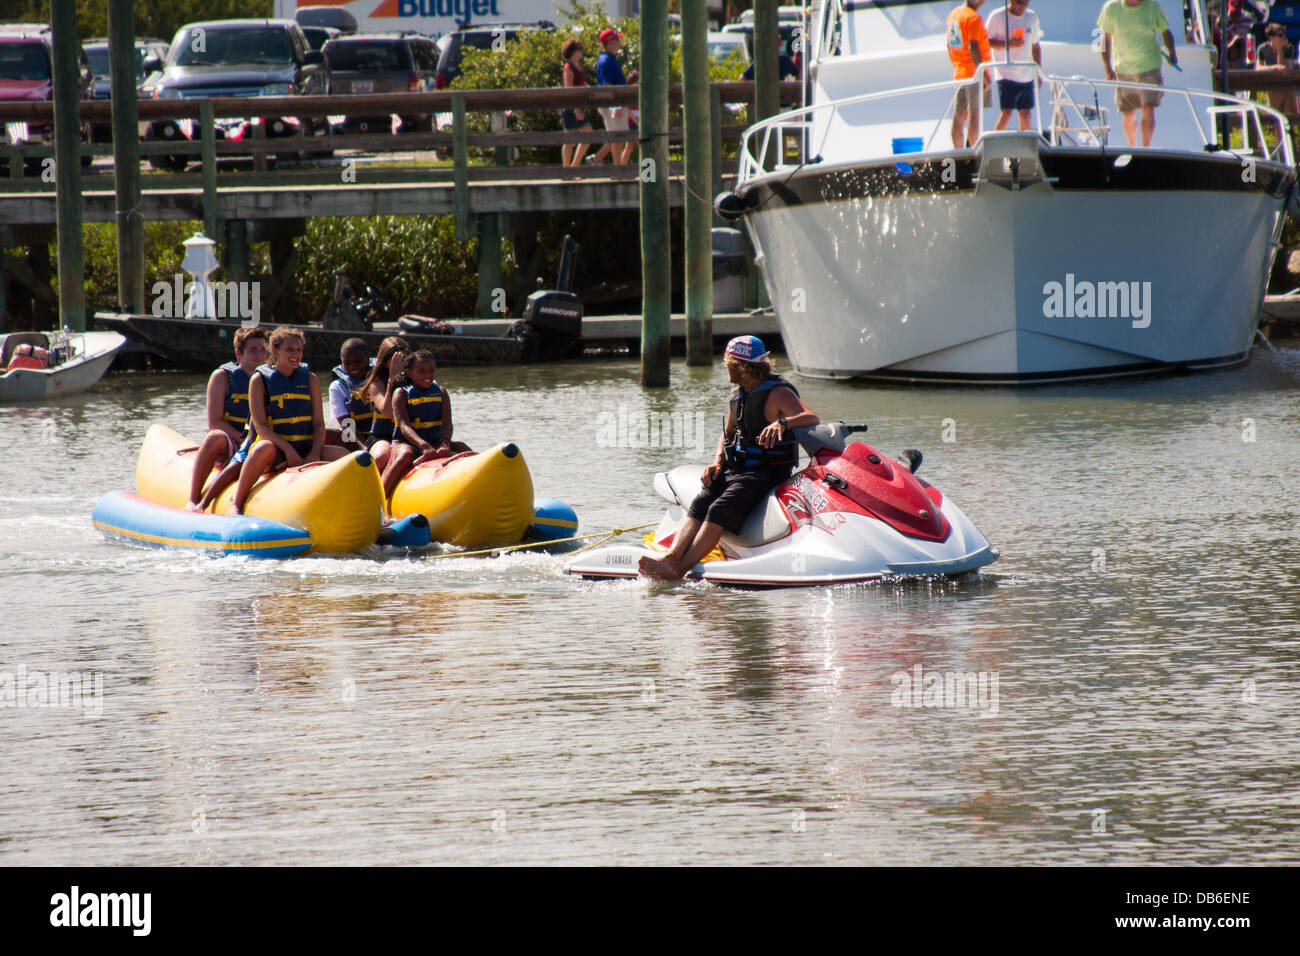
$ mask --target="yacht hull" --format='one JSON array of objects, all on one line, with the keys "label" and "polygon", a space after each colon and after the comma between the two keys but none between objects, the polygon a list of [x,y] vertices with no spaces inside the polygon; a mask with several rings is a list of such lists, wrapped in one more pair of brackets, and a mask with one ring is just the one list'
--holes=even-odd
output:
[{"label": "yacht hull", "polygon": [[997,184],[969,151],[826,169],[811,166],[754,179],[741,190],[749,209],[745,218],[787,350],[798,372],[806,376],[837,379],[861,377],[1009,384],[1092,378],[1232,364],[1248,357],[1295,173],[1274,163],[1248,167],[1235,157],[1134,150],[1118,167],[1111,155],[1042,148],[1039,181]]}]

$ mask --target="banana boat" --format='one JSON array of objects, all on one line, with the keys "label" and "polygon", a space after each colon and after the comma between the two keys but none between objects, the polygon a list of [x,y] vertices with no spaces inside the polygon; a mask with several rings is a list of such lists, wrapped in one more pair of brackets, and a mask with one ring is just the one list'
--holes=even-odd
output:
[{"label": "banana boat", "polygon": [[523,455],[514,443],[503,443],[481,453],[465,452],[449,458],[426,462],[415,467],[399,482],[392,496],[389,512],[395,519],[418,513],[428,516],[431,540],[463,547],[519,542],[535,521],[532,479]]},{"label": "banana boat", "polygon": [[[245,514],[306,531],[311,536],[311,553],[348,554],[377,543],[383,523],[383,491],[378,470],[368,452],[357,452],[332,462],[314,462],[273,473],[254,486],[245,505]],[[139,497],[170,508],[183,509],[187,502],[196,444],[165,425],[155,424],[148,430],[137,461],[136,486]],[[215,514],[228,514],[233,506],[234,483],[221,494],[209,510]],[[529,517],[531,521],[531,482],[529,478]]]}]

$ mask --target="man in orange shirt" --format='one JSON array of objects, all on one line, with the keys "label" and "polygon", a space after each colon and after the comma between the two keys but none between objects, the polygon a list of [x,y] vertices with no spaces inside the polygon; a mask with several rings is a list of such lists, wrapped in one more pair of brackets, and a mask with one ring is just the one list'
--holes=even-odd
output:
[{"label": "man in orange shirt", "polygon": [[[977,11],[985,0],[968,0],[950,13],[947,19],[947,47],[954,69],[954,80],[973,78],[979,64],[991,61],[989,38],[984,24]],[[980,109],[982,101],[979,85],[973,82],[958,88],[952,123],[952,139],[955,149],[973,145],[978,138]],[[989,88],[989,77],[986,71],[983,77],[984,89]]]}]

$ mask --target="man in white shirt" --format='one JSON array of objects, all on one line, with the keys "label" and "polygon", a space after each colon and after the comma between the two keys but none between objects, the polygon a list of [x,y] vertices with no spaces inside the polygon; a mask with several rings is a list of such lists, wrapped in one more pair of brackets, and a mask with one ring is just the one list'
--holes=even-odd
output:
[{"label": "man in white shirt", "polygon": [[1005,5],[998,5],[987,17],[986,23],[993,63],[1025,64],[1024,66],[996,66],[1000,113],[994,129],[1003,130],[1008,126],[1012,111],[1018,112],[1020,130],[1030,130],[1034,104],[1036,72],[1032,63],[1041,66],[1040,42],[1042,33],[1036,13],[1028,9],[1028,0],[1006,0]]}]

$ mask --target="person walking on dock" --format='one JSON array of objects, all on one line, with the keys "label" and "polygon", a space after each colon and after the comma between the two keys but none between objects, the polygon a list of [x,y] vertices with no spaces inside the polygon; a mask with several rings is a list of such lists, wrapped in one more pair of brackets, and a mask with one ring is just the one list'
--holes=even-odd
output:
[{"label": "person walking on dock", "polygon": [[[623,35],[613,28],[607,28],[598,35],[603,50],[597,60],[596,77],[598,86],[626,85],[627,81],[617,56]],[[611,155],[614,163],[625,164],[630,161],[634,143],[604,143],[592,159],[593,163],[600,163],[606,155]],[[599,109],[607,131],[629,131],[629,108],[624,106]]]},{"label": "person walking on dock", "polygon": [[[1165,42],[1170,64],[1176,68],[1178,64],[1174,41],[1166,16],[1155,0],[1108,0],[1100,12],[1097,23],[1102,32],[1101,56],[1107,80],[1163,86],[1158,36]],[[1150,147],[1155,127],[1154,109],[1161,103],[1163,94],[1156,90],[1124,87],[1116,87],[1115,103],[1122,116],[1123,129],[1130,148],[1137,146],[1137,109],[1141,109],[1141,146]]]},{"label": "person walking on dock", "polygon": [[[563,45],[561,52],[563,59],[563,86],[567,88],[585,87],[588,83],[581,62],[585,52],[578,38],[572,38]],[[585,111],[576,108],[561,110],[562,128],[567,132],[591,131],[593,127]],[[562,166],[579,166],[590,145],[588,142],[562,145]]]}]

